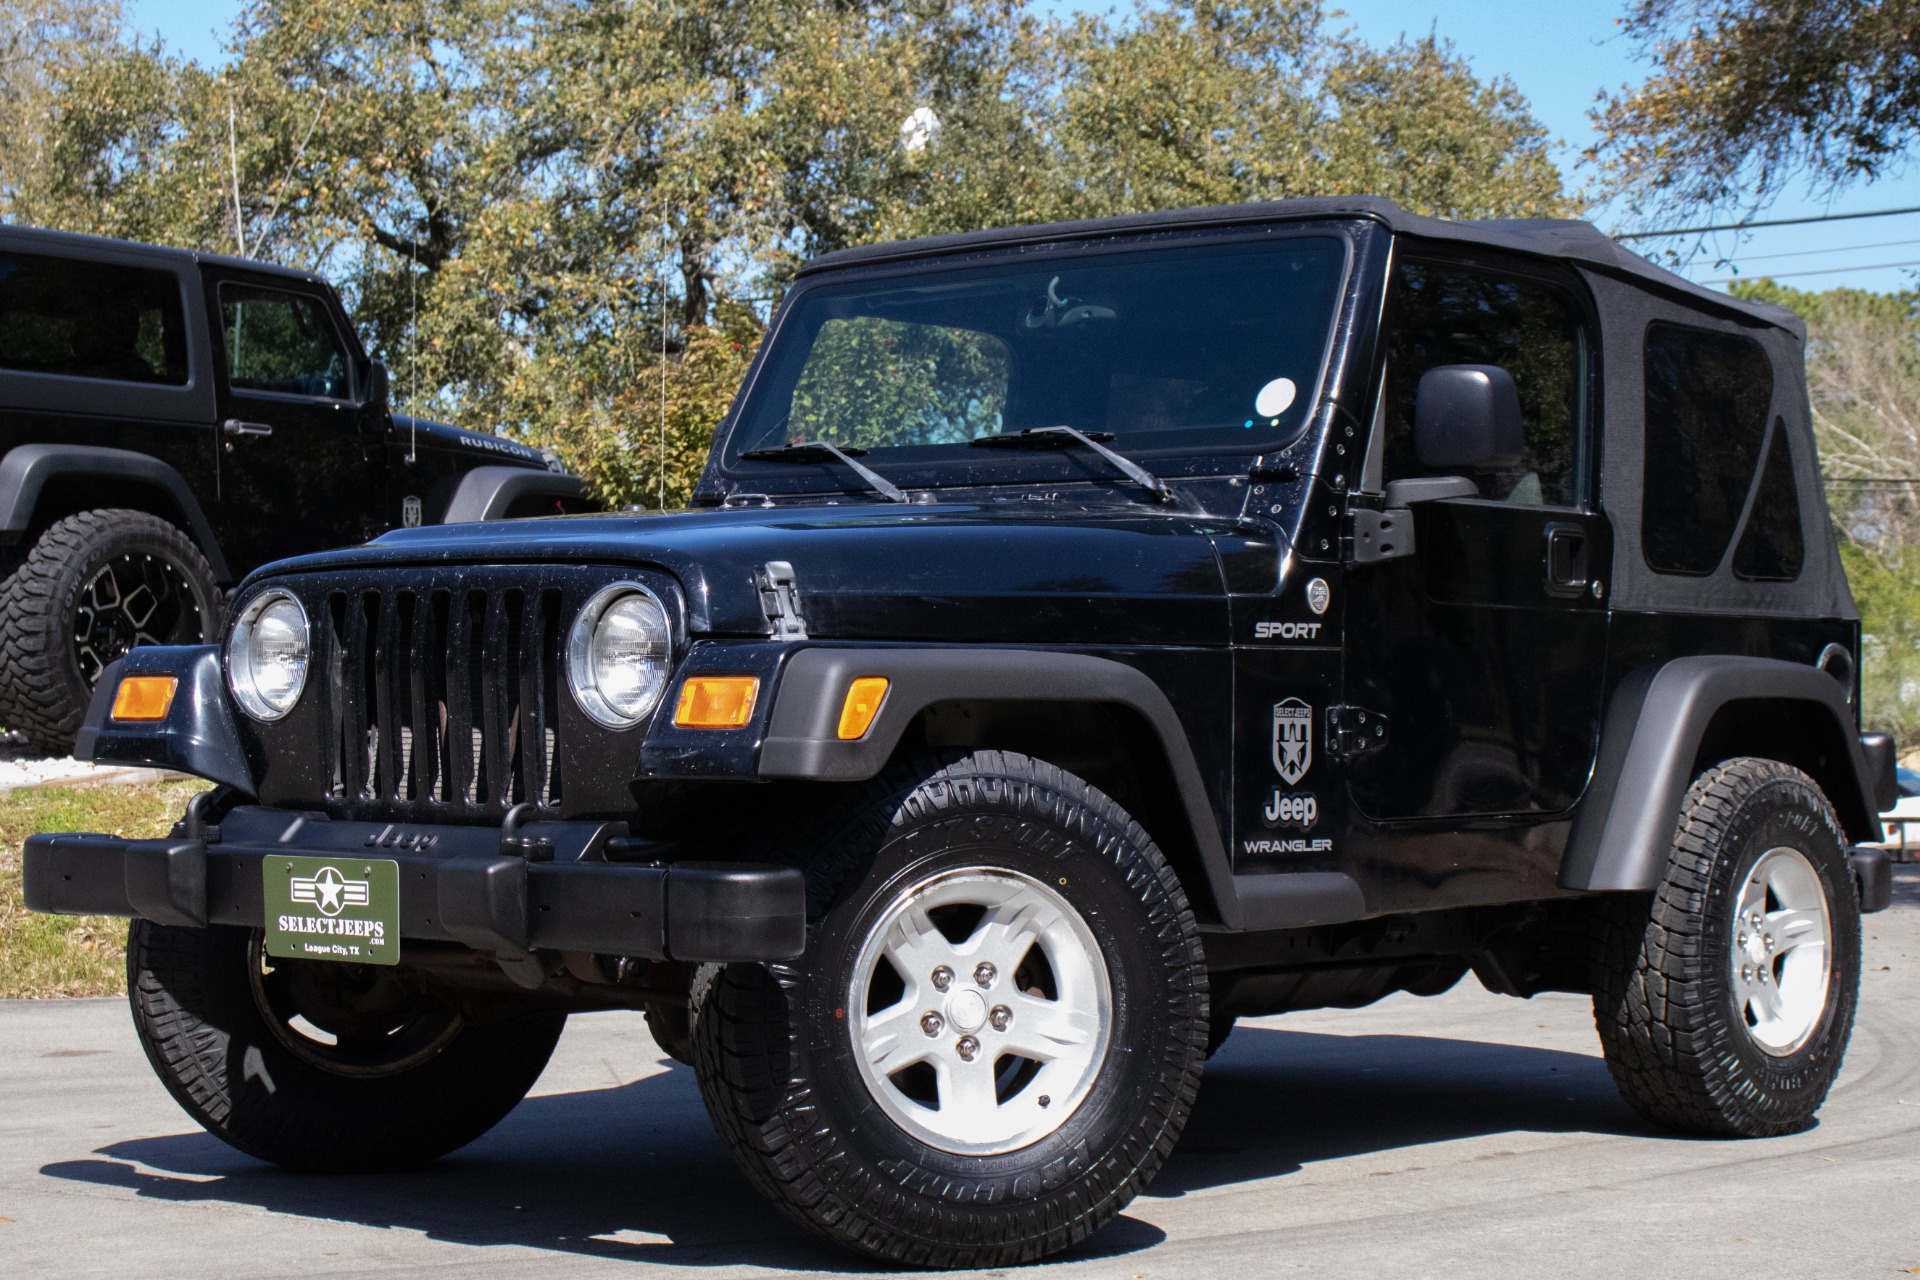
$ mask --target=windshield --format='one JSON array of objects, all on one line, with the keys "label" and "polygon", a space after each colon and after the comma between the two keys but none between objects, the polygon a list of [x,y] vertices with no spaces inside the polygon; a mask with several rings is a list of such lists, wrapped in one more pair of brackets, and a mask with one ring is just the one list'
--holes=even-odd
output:
[{"label": "windshield", "polygon": [[977,437],[1066,425],[1104,440],[1129,457],[1170,452],[1257,452],[1297,433],[1309,415],[1344,274],[1346,241],[1331,235],[1293,235],[1263,240],[1106,251],[1011,253],[988,265],[939,267],[812,285],[796,295],[728,443],[729,469],[745,453],[811,440],[868,452],[870,465],[918,468],[951,459],[976,470],[1015,452],[966,448]]}]

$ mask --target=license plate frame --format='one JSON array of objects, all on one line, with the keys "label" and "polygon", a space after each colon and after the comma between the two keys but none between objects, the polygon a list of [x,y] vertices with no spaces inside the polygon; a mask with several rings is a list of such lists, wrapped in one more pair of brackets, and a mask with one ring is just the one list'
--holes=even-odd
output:
[{"label": "license plate frame", "polygon": [[400,911],[399,864],[393,860],[342,856],[324,857],[275,855],[262,860],[263,919],[266,955],[276,958],[393,966],[400,961]]}]

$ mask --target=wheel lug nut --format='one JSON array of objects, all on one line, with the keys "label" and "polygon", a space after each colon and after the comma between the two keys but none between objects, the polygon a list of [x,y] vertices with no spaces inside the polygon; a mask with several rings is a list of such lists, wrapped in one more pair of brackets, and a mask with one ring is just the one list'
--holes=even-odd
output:
[{"label": "wheel lug nut", "polygon": [[1741,977],[1743,981],[1752,979],[1752,969],[1750,965],[1743,964],[1741,967]]},{"label": "wheel lug nut", "polygon": [[1004,1031],[1011,1022],[1011,1011],[1005,1006],[996,1006],[989,1012],[989,1022],[995,1031]]},{"label": "wheel lug nut", "polygon": [[991,963],[982,962],[974,970],[973,977],[976,984],[982,987],[990,987],[997,975],[997,971]]},{"label": "wheel lug nut", "polygon": [[957,1044],[957,1051],[962,1060],[970,1062],[974,1060],[979,1050],[979,1041],[974,1037],[970,1035],[961,1037]]},{"label": "wheel lug nut", "polygon": [[1737,934],[1737,945],[1745,947],[1749,940],[1749,935],[1744,932]]},{"label": "wheel lug nut", "polygon": [[937,990],[946,991],[951,984],[953,979],[953,971],[943,964],[932,971],[931,979],[934,986]]},{"label": "wheel lug nut", "polygon": [[928,1012],[922,1018],[920,1024],[924,1033],[929,1037],[934,1037],[940,1034],[944,1026],[944,1019],[937,1012]]}]

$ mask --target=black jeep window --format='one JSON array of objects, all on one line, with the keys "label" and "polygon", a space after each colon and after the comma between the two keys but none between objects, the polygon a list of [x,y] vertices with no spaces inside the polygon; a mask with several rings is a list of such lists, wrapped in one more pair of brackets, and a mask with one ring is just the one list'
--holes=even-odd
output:
[{"label": "black jeep window", "polygon": [[[1641,520],[1642,555],[1658,573],[1709,575],[1720,563],[1746,502],[1765,439],[1773,382],[1770,360],[1761,345],[1742,335],[1659,323],[1649,326],[1644,342],[1645,390],[1644,495]],[[1790,458],[1783,448],[1781,455],[1789,490],[1792,482]]]},{"label": "black jeep window", "polygon": [[1732,569],[1737,577],[1755,580],[1789,581],[1798,577],[1805,557],[1790,443],[1784,421],[1776,417],[1752,510],[1734,554]]},{"label": "black jeep window", "polygon": [[1525,451],[1518,467],[1477,476],[1483,497],[1528,505],[1576,506],[1581,501],[1588,341],[1576,304],[1563,290],[1544,281],[1450,264],[1407,262],[1400,266],[1389,339],[1385,409],[1385,476],[1388,480],[1424,474],[1415,454],[1412,428],[1419,379],[1433,367],[1456,364],[1496,365],[1514,378],[1522,412]]},{"label": "black jeep window", "polygon": [[751,450],[814,439],[874,451],[874,463],[921,465],[963,461],[967,475],[1021,455],[965,448],[978,437],[1061,424],[1113,437],[1123,453],[1226,448],[1252,453],[1299,432],[1311,411],[1345,266],[1345,244],[1331,237],[1299,235],[1269,241],[1086,252],[1007,253],[962,267],[939,265],[810,286],[797,294],[728,444],[729,460]]},{"label": "black jeep window", "polygon": [[188,370],[180,286],[173,273],[35,254],[0,252],[0,369],[176,386],[188,382]]},{"label": "black jeep window", "polygon": [[220,296],[230,385],[239,389],[344,399],[351,396],[348,358],[322,303],[310,295],[228,284],[221,287]]}]

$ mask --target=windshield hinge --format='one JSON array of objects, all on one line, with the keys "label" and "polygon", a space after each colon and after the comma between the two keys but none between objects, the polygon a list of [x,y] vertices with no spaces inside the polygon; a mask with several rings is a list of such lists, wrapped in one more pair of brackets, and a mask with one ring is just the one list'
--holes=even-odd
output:
[{"label": "windshield hinge", "polygon": [[1328,755],[1337,760],[1350,761],[1385,747],[1388,740],[1388,718],[1378,712],[1355,706],[1335,704],[1326,709]]},{"label": "windshield hinge", "polygon": [[808,638],[799,604],[794,569],[788,561],[768,561],[756,576],[763,612],[770,625],[772,638],[785,641],[804,640]]}]

